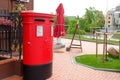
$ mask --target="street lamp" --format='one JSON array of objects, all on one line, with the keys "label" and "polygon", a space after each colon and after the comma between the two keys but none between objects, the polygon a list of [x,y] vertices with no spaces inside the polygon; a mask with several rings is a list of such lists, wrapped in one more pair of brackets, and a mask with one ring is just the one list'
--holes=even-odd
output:
[{"label": "street lamp", "polygon": [[108,13],[107,15],[108,9],[108,0],[106,0],[106,12],[105,23],[105,28],[106,32],[108,32],[107,27],[108,27],[107,22],[108,19],[107,18]]}]

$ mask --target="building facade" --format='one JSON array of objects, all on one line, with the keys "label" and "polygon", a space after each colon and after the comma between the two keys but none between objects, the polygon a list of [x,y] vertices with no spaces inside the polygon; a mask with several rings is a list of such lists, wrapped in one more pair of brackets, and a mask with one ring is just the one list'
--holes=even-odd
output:
[{"label": "building facade", "polygon": [[114,22],[116,27],[120,27],[120,11],[116,11],[115,13],[114,11],[114,20],[115,18]]},{"label": "building facade", "polygon": [[118,5],[118,7],[117,5],[115,9],[112,9],[107,12],[106,18],[105,22],[106,20],[105,24],[106,22],[105,26],[108,27],[113,27],[120,28],[120,5]]},{"label": "building facade", "polygon": [[[13,9],[17,0],[3,0],[5,1],[1,0],[0,1],[0,9],[7,9],[9,11],[7,12],[12,12]],[[27,10],[33,10],[34,2],[34,0],[21,0],[21,1],[25,6]],[[24,1],[25,1],[25,2],[24,3]],[[27,1],[29,2],[26,2]]]},{"label": "building facade", "polygon": [[120,6],[119,4],[116,8],[115,12],[114,13],[115,25],[116,27],[120,28]]},{"label": "building facade", "polygon": [[109,27],[114,26],[114,10],[109,10],[107,13],[105,22],[106,21],[105,23],[107,24],[104,26]]}]

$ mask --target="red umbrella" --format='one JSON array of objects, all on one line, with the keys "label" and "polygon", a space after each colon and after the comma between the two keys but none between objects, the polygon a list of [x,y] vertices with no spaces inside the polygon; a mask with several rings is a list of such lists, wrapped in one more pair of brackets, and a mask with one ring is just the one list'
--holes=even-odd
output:
[{"label": "red umbrella", "polygon": [[61,2],[60,4],[56,10],[57,14],[56,26],[54,30],[54,37],[58,37],[57,38],[61,36],[65,36],[66,34],[64,26],[64,11],[63,4]]}]

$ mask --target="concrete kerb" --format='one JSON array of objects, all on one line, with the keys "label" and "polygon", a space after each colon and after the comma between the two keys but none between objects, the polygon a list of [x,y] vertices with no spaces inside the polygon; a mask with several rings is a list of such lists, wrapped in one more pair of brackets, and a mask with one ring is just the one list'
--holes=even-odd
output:
[{"label": "concrete kerb", "polygon": [[[70,57],[72,58],[72,63],[86,67],[91,69],[103,71],[116,72],[120,73],[120,70],[112,69],[99,68],[97,68],[90,66],[79,63],[76,62],[75,57],[79,56],[78,55],[73,55],[75,56]],[[80,54],[79,57],[80,56],[81,56]],[[84,55],[84,54],[83,53],[83,55]]]}]

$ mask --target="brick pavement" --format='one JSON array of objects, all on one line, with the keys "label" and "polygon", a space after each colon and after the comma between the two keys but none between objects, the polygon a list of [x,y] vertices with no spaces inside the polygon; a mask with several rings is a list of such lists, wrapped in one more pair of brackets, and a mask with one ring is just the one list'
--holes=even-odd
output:
[{"label": "brick pavement", "polygon": [[[66,52],[65,48],[60,49],[56,50],[54,50],[53,59],[53,73],[52,77],[51,77],[48,79],[46,80],[120,80],[120,73],[112,72],[105,71],[95,70],[79,65],[74,63],[73,56],[78,55],[91,53],[95,53],[95,48],[96,50],[95,43],[88,42],[82,41],[83,50],[82,54],[81,51],[78,49],[71,49],[71,51],[70,52]],[[4,79],[5,80],[22,80],[22,77],[20,77],[15,75],[13,76],[12,76],[8,78]],[[70,44],[70,40],[62,39],[62,42],[66,45]],[[99,47],[99,53],[102,53],[102,44],[100,44]],[[79,41],[75,41],[76,44]],[[110,47],[114,45],[112,45],[107,46]],[[117,47],[119,46],[115,46],[113,47]]]}]

